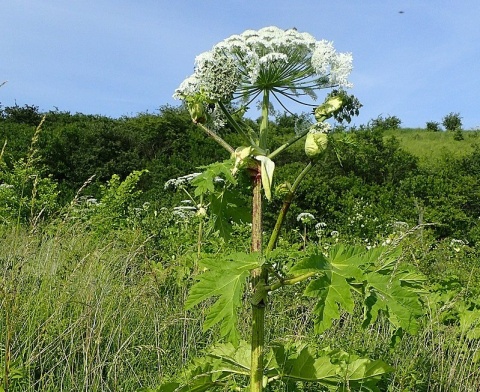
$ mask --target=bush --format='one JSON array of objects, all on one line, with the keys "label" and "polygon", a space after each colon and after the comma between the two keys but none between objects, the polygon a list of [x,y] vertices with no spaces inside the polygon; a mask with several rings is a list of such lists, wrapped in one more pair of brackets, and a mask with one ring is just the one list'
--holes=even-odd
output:
[{"label": "bush", "polygon": [[464,137],[462,132],[460,128],[457,128],[454,132],[454,140],[459,141],[464,140]]},{"label": "bush", "polygon": [[397,129],[400,127],[402,121],[397,117],[395,116],[388,116],[384,118],[381,115],[376,118],[377,119],[373,119],[369,122],[372,128],[377,128],[382,130]]},{"label": "bush", "polygon": [[429,131],[437,132],[441,131],[440,126],[441,125],[437,122],[431,121],[426,123],[426,129]]},{"label": "bush", "polygon": [[461,128],[462,126],[462,122],[461,120],[462,118],[459,113],[455,113],[451,112],[450,114],[446,115],[443,119],[442,123],[446,130],[449,131],[454,131]]},{"label": "bush", "polygon": [[3,109],[0,108],[0,118],[13,123],[26,124],[32,126],[36,126],[41,122],[42,115],[39,111],[38,106],[26,104],[22,107],[17,104],[13,105],[15,106],[6,107]]}]

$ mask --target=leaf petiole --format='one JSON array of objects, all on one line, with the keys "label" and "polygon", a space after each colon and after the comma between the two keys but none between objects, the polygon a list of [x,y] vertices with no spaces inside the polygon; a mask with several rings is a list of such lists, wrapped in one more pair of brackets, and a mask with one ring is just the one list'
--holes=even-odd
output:
[{"label": "leaf petiole", "polygon": [[310,272],[299,276],[288,279],[282,280],[277,281],[270,285],[264,287],[264,291],[271,292],[281,288],[281,287],[293,285],[301,282],[315,275],[317,273],[315,272]]}]

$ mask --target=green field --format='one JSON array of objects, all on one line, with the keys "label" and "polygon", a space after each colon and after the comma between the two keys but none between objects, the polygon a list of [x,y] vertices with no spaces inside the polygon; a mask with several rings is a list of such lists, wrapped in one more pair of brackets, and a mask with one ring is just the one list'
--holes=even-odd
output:
[{"label": "green field", "polygon": [[389,130],[385,131],[385,138],[394,137],[398,139],[402,148],[419,158],[422,165],[427,166],[438,162],[446,158],[460,158],[466,156],[471,153],[476,145],[478,146],[480,141],[480,131],[462,131],[464,140],[455,140],[455,134],[452,132],[430,132],[423,129],[399,129],[397,130]]}]

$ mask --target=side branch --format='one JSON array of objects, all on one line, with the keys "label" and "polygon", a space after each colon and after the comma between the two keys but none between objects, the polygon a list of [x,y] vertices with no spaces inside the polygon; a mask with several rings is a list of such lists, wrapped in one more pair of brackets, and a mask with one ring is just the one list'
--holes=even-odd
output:
[{"label": "side branch", "polygon": [[296,191],[300,183],[308,172],[312,169],[314,163],[310,162],[308,164],[302,171],[298,176],[295,181],[284,200],[282,207],[277,219],[275,226],[273,230],[267,246],[266,252],[267,254],[275,248],[281,228],[285,219],[287,213],[293,200]]},{"label": "side branch", "polygon": [[[308,129],[295,136],[279,147],[271,153],[268,156],[268,158],[272,159],[277,155],[305,136],[309,133],[309,129]],[[325,115],[324,116],[320,116],[317,118],[317,122],[322,122],[331,116]]]},{"label": "side branch", "polygon": [[317,273],[315,272],[311,272],[292,278],[283,280],[275,282],[269,286],[265,286],[264,289],[267,293],[268,292],[274,291],[282,287],[296,284],[297,283],[301,282],[315,275]]},{"label": "side branch", "polygon": [[298,135],[295,136],[268,155],[268,158],[272,159],[277,155],[302,138],[308,134],[309,130],[308,129]]},{"label": "side branch", "polygon": [[214,140],[219,144],[231,154],[233,154],[235,150],[222,138],[214,132],[206,127],[202,124],[200,123],[196,123],[199,127],[203,129],[207,134],[210,137]]}]

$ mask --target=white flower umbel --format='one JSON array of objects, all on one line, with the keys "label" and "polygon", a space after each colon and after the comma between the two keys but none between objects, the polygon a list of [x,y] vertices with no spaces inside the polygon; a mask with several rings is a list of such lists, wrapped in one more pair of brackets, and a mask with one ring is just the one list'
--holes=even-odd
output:
[{"label": "white flower umbel", "polygon": [[202,173],[194,173],[176,178],[171,179],[167,181],[164,185],[164,189],[167,190],[167,189],[171,189],[176,190],[174,189],[180,188],[188,184],[195,178],[201,174]]},{"label": "white flower umbel", "polygon": [[314,215],[310,213],[305,212],[297,215],[297,221],[301,222],[303,224],[308,224],[314,221],[315,219]]},{"label": "white flower umbel", "polygon": [[316,224],[315,227],[316,230],[324,230],[326,228],[327,224],[324,222],[320,222]]},{"label": "white flower umbel", "polygon": [[314,124],[309,128],[309,133],[315,134],[324,133],[329,133],[331,130],[331,124],[330,124],[326,122],[318,122]]},{"label": "white flower umbel", "polygon": [[175,99],[191,100],[200,95],[209,102],[228,102],[240,98],[247,104],[255,99],[262,93],[272,93],[280,103],[281,96],[298,101],[298,97],[305,96],[316,99],[315,89],[334,87],[351,87],[348,77],[352,69],[352,57],[350,53],[337,53],[332,42],[323,40],[318,41],[309,33],[301,33],[293,29],[285,30],[271,26],[256,31],[248,30],[241,34],[232,36],[217,44],[209,51],[201,54],[196,58],[194,74],[183,81],[174,94]]}]

